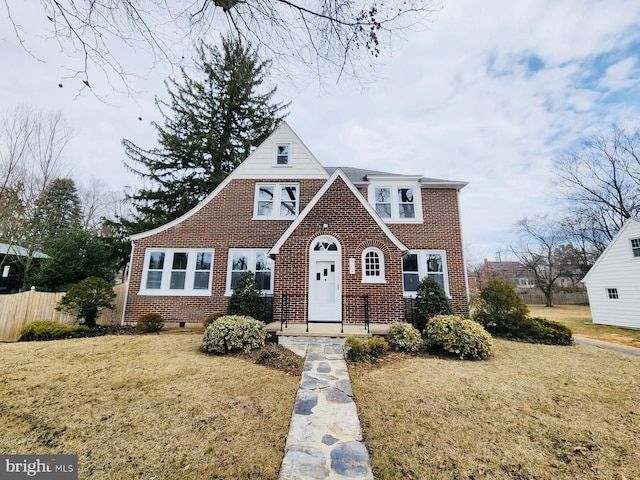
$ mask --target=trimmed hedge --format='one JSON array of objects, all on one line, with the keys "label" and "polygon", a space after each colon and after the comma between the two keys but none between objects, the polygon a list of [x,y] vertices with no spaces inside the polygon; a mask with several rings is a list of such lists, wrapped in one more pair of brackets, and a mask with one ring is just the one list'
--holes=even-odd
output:
[{"label": "trimmed hedge", "polygon": [[439,315],[430,319],[426,326],[423,334],[426,347],[430,350],[456,356],[462,359],[468,358],[473,359],[486,359],[493,353],[492,337],[479,323],[456,315]]},{"label": "trimmed hedge", "polygon": [[551,345],[556,345],[567,346],[572,344],[572,333],[571,329],[559,323],[541,318],[536,317],[529,318],[526,326],[522,332],[522,339],[530,342]]},{"label": "trimmed hedge", "polygon": [[203,338],[202,350],[207,353],[219,354],[223,354],[245,352],[261,348],[265,345],[265,341],[267,333],[265,324],[253,318],[245,316],[228,315],[219,318],[212,323],[205,331]]},{"label": "trimmed hedge", "polygon": [[90,331],[89,327],[82,325],[68,325],[51,321],[35,321],[22,328],[19,341],[44,341],[76,337],[81,336],[85,333]]},{"label": "trimmed hedge", "polygon": [[136,330],[140,333],[150,333],[159,332],[162,328],[164,324],[164,320],[161,314],[153,312],[141,316],[137,321]]},{"label": "trimmed hedge", "polygon": [[375,337],[363,340],[353,335],[346,339],[344,346],[347,359],[355,362],[360,361],[369,361],[374,363],[385,355],[389,348],[388,344],[383,338]]},{"label": "trimmed hedge", "polygon": [[387,340],[390,348],[395,351],[399,351],[411,353],[417,353],[421,350],[423,343],[420,333],[413,325],[406,323],[395,322],[390,325],[387,335]]}]

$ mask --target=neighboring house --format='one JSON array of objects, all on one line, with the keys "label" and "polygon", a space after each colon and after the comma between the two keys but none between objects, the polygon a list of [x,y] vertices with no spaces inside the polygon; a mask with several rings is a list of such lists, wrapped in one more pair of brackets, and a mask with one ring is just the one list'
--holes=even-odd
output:
[{"label": "neighboring house", "polygon": [[[7,294],[18,293],[21,289],[24,282],[24,269],[25,261],[30,253],[27,249],[20,246],[4,243],[0,243],[0,294]],[[32,266],[37,266],[40,261],[45,258],[50,258],[45,254],[37,250],[32,255],[33,257]]]},{"label": "neighboring house", "polygon": [[518,293],[527,293],[536,287],[536,280],[533,272],[520,262],[514,261],[488,261],[485,259],[483,265],[479,268],[477,273],[479,290],[485,287],[488,282],[493,279],[500,279],[515,288]]},{"label": "neighboring house", "polygon": [[252,270],[264,295],[269,299],[270,311],[264,318],[294,322],[388,322],[404,320],[406,299],[415,295],[419,279],[428,276],[438,280],[459,312],[469,312],[458,202],[458,193],[467,183],[426,178],[419,175],[400,175],[353,168],[324,168],[287,124],[283,124],[240,165],[202,202],[183,216],[159,228],[132,236],[132,253],[124,322],[134,322],[143,314],[154,311],[163,315],[167,322],[199,322],[211,311],[225,311],[235,283],[243,272]]},{"label": "neighboring house", "polygon": [[636,218],[626,222],[586,275],[583,280],[587,288],[593,323],[632,328],[640,328],[640,219]]}]

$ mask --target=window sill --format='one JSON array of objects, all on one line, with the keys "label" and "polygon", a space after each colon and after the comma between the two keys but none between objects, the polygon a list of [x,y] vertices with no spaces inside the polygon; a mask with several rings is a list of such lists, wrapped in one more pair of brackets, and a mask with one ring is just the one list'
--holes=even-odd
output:
[{"label": "window sill", "polygon": [[365,284],[387,284],[386,279],[382,278],[384,279],[364,279],[360,282],[362,283]]},{"label": "window sill", "polygon": [[287,221],[291,222],[295,221],[298,216],[297,214],[296,216],[292,217],[274,217],[256,216],[252,217],[251,221]]},{"label": "window sill", "polygon": [[383,222],[386,224],[423,224],[424,220],[420,218],[416,219],[394,219],[382,218]]},{"label": "window sill", "polygon": [[[272,297],[273,295],[273,291],[261,291],[261,296],[268,297]],[[233,293],[232,289],[231,291],[225,291],[224,296],[225,297],[230,297]]]},{"label": "window sill", "polygon": [[137,295],[140,296],[192,296],[194,297],[211,296],[211,289],[202,290],[140,290]]}]

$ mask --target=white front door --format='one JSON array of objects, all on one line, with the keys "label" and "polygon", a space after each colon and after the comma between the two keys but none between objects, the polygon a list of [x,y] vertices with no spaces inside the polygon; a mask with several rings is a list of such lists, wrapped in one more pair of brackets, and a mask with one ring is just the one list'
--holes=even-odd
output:
[{"label": "white front door", "polygon": [[314,250],[313,247],[310,253],[309,306],[309,321],[320,322],[341,322],[342,314],[341,269],[340,252],[335,250],[327,251]]}]

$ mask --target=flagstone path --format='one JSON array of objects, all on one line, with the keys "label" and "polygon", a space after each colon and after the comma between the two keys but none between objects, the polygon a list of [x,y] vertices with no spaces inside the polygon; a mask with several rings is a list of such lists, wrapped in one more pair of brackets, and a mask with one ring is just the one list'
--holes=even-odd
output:
[{"label": "flagstone path", "polygon": [[306,350],[305,365],[291,420],[285,448],[285,453],[279,476],[279,480],[347,479],[358,480],[373,479],[368,453],[362,441],[362,433],[344,356],[343,344],[345,338],[325,337],[281,337],[279,342],[300,354]]}]

